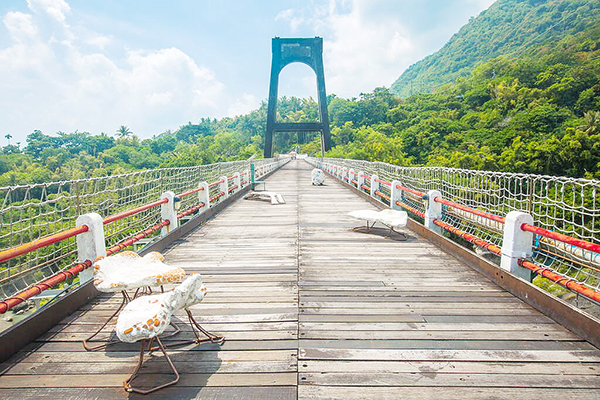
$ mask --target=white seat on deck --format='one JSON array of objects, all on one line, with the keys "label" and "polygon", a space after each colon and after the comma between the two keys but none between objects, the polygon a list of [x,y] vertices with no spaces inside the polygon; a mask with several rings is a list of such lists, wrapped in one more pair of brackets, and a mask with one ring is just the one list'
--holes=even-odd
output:
[{"label": "white seat on deck", "polygon": [[311,171],[311,177],[312,185],[323,185],[323,184],[325,180],[325,173],[320,169],[316,168]]},{"label": "white seat on deck", "polygon": [[136,290],[142,287],[151,287],[160,286],[167,283],[180,282],[185,277],[185,272],[182,268],[167,265],[163,263],[164,257],[160,252],[152,252],[141,258],[137,253],[130,251],[125,251],[115,255],[99,259],[94,263],[94,285],[99,291],[106,292],[119,292],[123,290]]},{"label": "white seat on deck", "polygon": [[[192,331],[197,339],[174,344],[170,346],[209,341],[216,343],[222,343],[225,338],[210,333],[203,329],[194,319],[188,308],[201,302],[207,290],[199,274],[193,274],[186,279],[171,291],[164,293],[139,297],[128,304],[121,313],[117,321],[115,330],[120,341],[131,343],[141,341],[140,359],[137,366],[132,374],[124,383],[124,388],[129,392],[135,392],[145,394],[178,383],[179,375],[159,337],[171,323],[172,316],[179,310],[185,310],[188,316]],[[150,346],[154,340],[163,353],[175,377],[172,381],[149,389],[132,388],[131,383],[138,374],[143,362],[144,352],[155,350]],[[201,339],[198,335],[198,330],[207,336]]]},{"label": "white seat on deck", "polygon": [[[145,294],[145,290],[140,293],[141,288],[149,288],[182,281],[186,273],[182,268],[167,265],[163,263],[164,257],[160,252],[152,252],[142,257],[131,251],[125,251],[114,255],[97,259],[94,264],[94,278],[93,283],[98,291],[109,293],[121,292],[123,297],[121,304],[96,332],[83,341],[84,348],[89,351],[101,349],[114,342],[110,340],[106,341],[93,341],[101,343],[93,346],[89,344],[95,338],[132,298],[126,290],[135,290],[134,299],[140,294]],[[176,335],[180,330],[174,325],[175,330],[171,335]]]},{"label": "white seat on deck", "polygon": [[[403,233],[395,231],[394,229],[403,228],[407,225],[408,219],[408,214],[404,211],[390,209],[386,209],[381,211],[369,210],[358,210],[347,213],[349,217],[356,219],[366,221],[366,231],[369,232],[377,222],[381,223],[390,229],[389,237],[393,231],[407,238],[407,236]],[[353,229],[356,230],[362,229],[364,227],[358,227]],[[368,226],[370,222],[372,225]]]}]

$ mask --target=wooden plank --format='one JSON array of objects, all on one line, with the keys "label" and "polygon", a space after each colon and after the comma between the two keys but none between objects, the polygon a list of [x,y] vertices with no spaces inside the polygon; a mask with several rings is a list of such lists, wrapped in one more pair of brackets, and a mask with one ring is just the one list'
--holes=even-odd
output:
[{"label": "wooden plank", "polygon": [[427,361],[337,361],[304,360],[298,364],[298,368],[301,372],[320,373],[340,372],[349,373],[417,373],[425,372],[443,374],[544,374],[567,375],[600,375],[600,362],[592,363],[558,363],[554,362],[534,363],[524,361],[518,362],[463,362],[447,361],[443,362]]},{"label": "wooden plank", "polygon": [[[128,378],[129,374],[90,374],[86,375],[8,375],[0,376],[0,387],[5,388],[49,387],[53,388],[106,387],[122,387],[124,380]],[[222,374],[184,374],[180,376],[180,380],[177,384],[178,387],[236,386],[273,386],[296,385],[297,381],[297,373],[268,373],[234,374],[224,373]],[[141,386],[151,385],[158,379],[165,381],[170,377],[153,374],[143,374],[135,380]]]},{"label": "wooden plank", "polygon": [[98,400],[131,399],[156,399],[187,400],[191,399],[202,400],[234,399],[247,400],[259,400],[263,399],[276,400],[292,400],[297,398],[297,389],[293,386],[240,387],[180,387],[176,385],[163,389],[157,393],[143,396],[125,392],[122,388],[50,388],[0,389],[0,398],[7,400],[42,399],[60,399],[83,400],[94,399]]},{"label": "wooden plank", "polygon": [[375,340],[397,339],[400,340],[419,340],[423,339],[440,340],[514,340],[516,337],[521,340],[535,341],[543,348],[543,341],[583,341],[579,337],[569,332],[555,331],[523,331],[516,333],[513,331],[495,331],[491,330],[487,331],[420,331],[416,330],[412,331],[383,331],[379,330],[375,331],[339,330],[304,330],[299,333],[298,337],[305,339],[352,339]]},{"label": "wooden plank", "polygon": [[449,400],[480,399],[511,400],[538,400],[593,399],[597,394],[597,389],[590,389],[554,388],[550,389],[544,388],[502,388],[458,387],[429,387],[425,386],[417,387],[360,387],[316,386],[303,384],[298,387],[298,399],[332,399],[347,400],[370,399],[393,400],[397,399],[412,400],[432,399]]},{"label": "wooden plank", "polygon": [[501,362],[518,361],[541,362],[598,362],[600,355],[600,350],[548,351],[544,350],[534,351],[511,350],[414,350],[344,349],[301,349],[299,351],[299,359],[332,360],[404,360],[427,361],[484,361]]},{"label": "wooden plank", "polygon": [[555,386],[563,388],[583,389],[600,388],[600,376],[590,375],[573,375],[513,374],[439,374],[435,372],[421,372],[419,373],[372,373],[368,374],[360,373],[299,373],[299,380],[304,383],[310,385],[335,386],[389,386],[462,387],[516,387],[545,388]]}]

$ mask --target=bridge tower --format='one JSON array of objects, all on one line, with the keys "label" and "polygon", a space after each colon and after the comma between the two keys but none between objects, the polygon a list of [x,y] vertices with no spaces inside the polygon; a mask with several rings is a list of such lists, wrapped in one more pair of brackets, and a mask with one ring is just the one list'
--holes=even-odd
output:
[{"label": "bridge tower", "polygon": [[[273,132],[321,132],[321,140],[323,152],[331,149],[331,144],[327,106],[322,52],[323,48],[323,41],[322,37],[308,38],[284,38],[274,37],[272,41],[272,62],[269,93],[267,120],[264,154],[267,158],[272,156]],[[284,67],[295,62],[301,62],[311,67],[316,74],[320,122],[284,123],[276,121],[276,111],[277,105],[279,76]]]}]

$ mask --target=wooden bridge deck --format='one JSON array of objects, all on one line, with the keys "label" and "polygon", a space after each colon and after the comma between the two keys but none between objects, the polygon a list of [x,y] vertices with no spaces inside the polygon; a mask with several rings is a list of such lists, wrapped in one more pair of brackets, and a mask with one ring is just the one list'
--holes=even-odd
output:
[{"label": "wooden bridge deck", "polygon": [[[173,360],[182,375],[179,384],[143,398],[262,399],[324,398],[350,399],[355,398],[453,399],[476,398],[539,399],[600,398],[600,351],[495,285],[467,266],[411,232],[406,243],[348,230],[356,224],[345,216],[348,211],[373,207],[349,189],[329,179],[324,187],[310,186],[310,165],[296,160],[267,179],[267,189],[282,193],[288,204],[275,206],[260,202],[240,200],[171,248],[166,261],[203,274],[210,294],[193,310],[205,327],[228,338],[223,346],[204,344],[171,351]],[[118,344],[99,352],[85,352],[79,341],[94,330],[120,300],[102,296],[67,319],[3,365],[5,372],[0,378],[0,398],[113,399],[128,397],[120,386],[137,361],[138,345]],[[157,353],[142,368],[147,382],[165,378],[166,364]]]}]

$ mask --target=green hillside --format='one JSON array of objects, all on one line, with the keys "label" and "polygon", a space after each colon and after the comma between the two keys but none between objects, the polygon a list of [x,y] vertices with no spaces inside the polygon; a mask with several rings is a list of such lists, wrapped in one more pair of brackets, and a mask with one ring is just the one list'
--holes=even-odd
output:
[{"label": "green hillside", "polygon": [[541,46],[552,46],[563,37],[582,31],[600,23],[600,0],[499,0],[488,9],[472,20],[453,36],[443,48],[408,68],[390,88],[391,92],[402,97],[406,97],[414,93],[423,92],[430,92],[449,82],[453,82],[457,77],[466,76],[479,64],[501,55],[513,57],[519,55],[530,54],[533,49],[537,49]]}]

